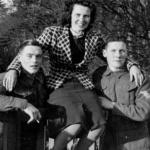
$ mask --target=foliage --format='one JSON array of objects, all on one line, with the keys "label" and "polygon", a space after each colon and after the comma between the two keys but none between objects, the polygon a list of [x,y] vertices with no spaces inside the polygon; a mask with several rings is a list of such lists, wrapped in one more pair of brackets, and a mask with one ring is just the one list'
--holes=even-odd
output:
[{"label": "foliage", "polygon": [[[64,4],[65,0],[13,0],[13,5],[10,7],[6,7],[2,0],[1,0],[0,7],[0,51],[1,49],[0,58],[0,66],[3,71],[10,62],[17,52],[17,46],[24,40],[30,38],[36,38],[42,31],[46,27],[51,25],[58,24],[59,19],[63,13]],[[147,0],[90,0],[95,3],[98,8],[97,11],[97,19],[94,27],[94,30],[101,32],[104,37],[108,34],[118,32],[118,31],[127,36],[129,43],[129,48],[130,52],[135,60],[139,61],[142,67],[148,71],[150,71],[150,53],[149,49],[150,45],[150,2]],[[47,58],[47,55],[44,57]]]},{"label": "foliage", "polygon": [[100,16],[98,21],[99,27],[99,29],[102,29],[103,34],[107,35],[110,33],[121,32],[122,34],[127,36],[129,47],[130,53],[135,60],[139,62],[142,67],[148,71],[150,71],[150,66],[147,64],[150,64],[150,58],[147,56],[150,56],[150,50],[149,52],[150,42],[150,15],[149,17],[150,9],[150,2],[147,0],[115,0],[117,1],[111,0],[102,0],[97,2],[100,7],[99,8],[99,14],[101,14],[101,19]]}]

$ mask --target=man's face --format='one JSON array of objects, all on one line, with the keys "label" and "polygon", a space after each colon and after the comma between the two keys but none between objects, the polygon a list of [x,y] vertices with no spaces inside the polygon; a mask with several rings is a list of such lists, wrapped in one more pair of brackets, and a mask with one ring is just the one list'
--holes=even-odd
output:
[{"label": "man's face", "polygon": [[73,7],[73,10],[71,16],[71,27],[74,31],[78,32],[83,31],[87,28],[90,22],[91,16],[91,11],[89,7],[88,9],[88,7],[77,4],[76,3]]},{"label": "man's face", "polygon": [[38,46],[25,46],[21,52],[20,53],[20,61],[22,66],[25,70],[31,74],[32,74],[36,73],[39,69],[41,65],[42,61],[42,51],[40,47]]},{"label": "man's face", "polygon": [[122,68],[123,67],[127,57],[127,48],[125,43],[121,41],[111,41],[113,42],[109,42],[106,47],[104,51],[103,50],[103,55],[107,60],[108,65],[109,67],[112,71],[116,71]]}]

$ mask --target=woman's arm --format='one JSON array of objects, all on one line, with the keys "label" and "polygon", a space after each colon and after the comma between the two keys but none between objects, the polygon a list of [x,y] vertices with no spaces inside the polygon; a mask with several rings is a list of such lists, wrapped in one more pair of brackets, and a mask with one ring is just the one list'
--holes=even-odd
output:
[{"label": "woman's arm", "polygon": [[17,75],[21,70],[21,64],[19,58],[19,54],[16,55],[18,56],[16,56],[8,67],[7,70],[8,70],[5,75],[3,79],[3,86],[7,89],[5,90],[11,91],[12,91],[12,90],[15,85],[17,81]]},{"label": "woman's arm", "polygon": [[42,48],[44,51],[49,50],[51,41],[52,41],[52,37],[53,33],[56,29],[55,28],[53,29],[52,27],[49,27],[45,28],[41,35],[36,39],[42,46]]},{"label": "woman's arm", "polygon": [[140,69],[138,62],[135,61],[129,58],[127,60],[126,66],[127,64],[127,69],[129,70],[130,76],[130,81],[134,81],[134,79],[137,86],[138,86],[142,85],[143,79],[144,81],[144,76],[141,70]]},{"label": "woman's arm", "polygon": [[19,72],[20,72],[21,68],[20,70],[21,66],[21,64],[19,58],[19,54],[16,55],[16,56],[7,68],[8,72],[10,70],[15,70]]}]

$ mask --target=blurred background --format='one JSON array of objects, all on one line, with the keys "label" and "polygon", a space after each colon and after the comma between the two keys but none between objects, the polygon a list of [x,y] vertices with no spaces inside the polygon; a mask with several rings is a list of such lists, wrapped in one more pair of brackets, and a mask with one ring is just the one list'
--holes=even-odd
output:
[{"label": "blurred background", "polygon": [[[21,43],[26,39],[38,37],[41,33],[45,27],[52,25],[57,25],[60,23],[61,15],[63,14],[64,4],[66,0],[0,0],[0,72],[4,71],[13,58],[18,52],[17,47]],[[104,36],[111,33],[112,34],[118,31],[126,35],[129,42],[129,49],[130,53],[134,59],[140,63],[140,66],[148,72],[150,72],[150,0],[90,0],[98,6],[97,13],[96,25],[92,28],[96,31],[99,32]],[[45,54],[45,64],[44,62],[45,71],[48,72],[47,61],[47,54]],[[99,60],[95,58],[95,60],[91,66],[96,66],[99,64]]]}]

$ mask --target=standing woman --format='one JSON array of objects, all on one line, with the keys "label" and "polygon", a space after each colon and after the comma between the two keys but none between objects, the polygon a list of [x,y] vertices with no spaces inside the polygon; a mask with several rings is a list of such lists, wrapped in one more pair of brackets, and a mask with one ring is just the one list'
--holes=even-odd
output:
[{"label": "standing woman", "polygon": [[[102,113],[101,108],[97,103],[98,97],[93,93],[94,86],[88,76],[88,65],[92,60],[97,53],[101,58],[102,56],[101,54],[104,43],[102,38],[100,34],[95,33],[89,30],[95,20],[96,9],[94,5],[90,2],[86,0],[72,0],[66,3],[67,8],[66,10],[68,13],[67,18],[64,22],[68,24],[64,26],[55,26],[47,27],[37,40],[49,53],[50,65],[50,70],[49,75],[47,78],[47,85],[51,91],[48,102],[52,104],[63,106],[66,110],[66,124],[63,129],[58,135],[55,140],[54,150],[63,150],[64,148],[70,140],[78,135],[81,131],[85,131],[80,140],[76,148],[78,150],[87,150],[93,143],[102,133],[104,129],[105,120]],[[9,67],[9,70],[4,79],[4,84],[8,90],[11,90],[14,85],[16,81],[17,75],[17,70],[21,67],[17,57],[16,58]],[[137,76],[140,80],[142,76],[139,69],[133,65],[130,70],[133,70]],[[127,65],[134,64],[130,62]]]}]

